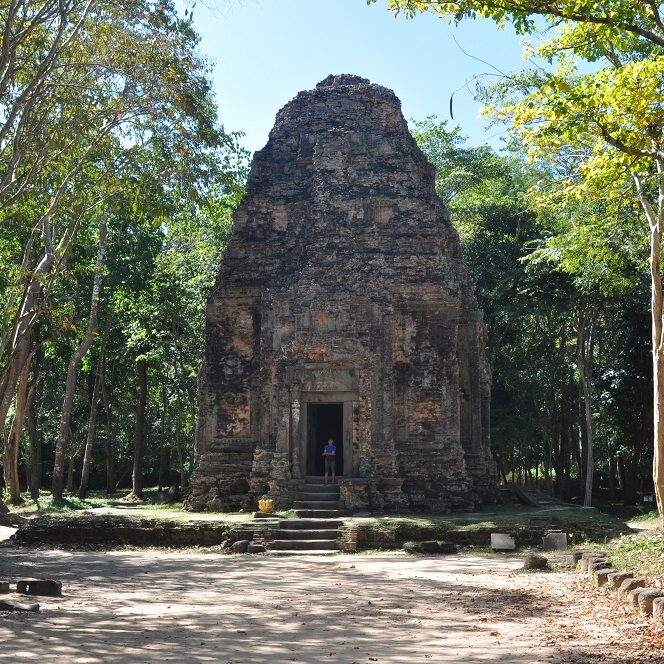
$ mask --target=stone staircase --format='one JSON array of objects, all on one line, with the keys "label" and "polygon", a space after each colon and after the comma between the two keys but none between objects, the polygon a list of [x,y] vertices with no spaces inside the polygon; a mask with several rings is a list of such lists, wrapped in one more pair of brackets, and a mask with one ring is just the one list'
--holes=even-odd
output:
[{"label": "stone staircase", "polygon": [[322,477],[308,477],[304,482],[293,505],[297,518],[280,520],[278,528],[274,530],[274,539],[271,543],[270,550],[273,554],[287,555],[318,554],[328,554],[338,550],[337,539],[339,535],[338,529],[343,525],[340,517],[344,514],[339,505],[339,488],[336,482],[325,485]]}]

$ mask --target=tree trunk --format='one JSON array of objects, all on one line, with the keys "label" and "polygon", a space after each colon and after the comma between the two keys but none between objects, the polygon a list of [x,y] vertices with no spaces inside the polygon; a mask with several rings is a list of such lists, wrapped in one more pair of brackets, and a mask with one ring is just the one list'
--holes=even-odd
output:
[{"label": "tree trunk", "polygon": [[[45,254],[40,260],[29,284],[26,288],[17,319],[17,323],[11,342],[11,355],[5,370],[0,369],[0,435],[7,442],[5,435],[6,419],[12,403],[21,374],[30,355],[31,339],[31,329],[37,314],[37,309],[42,296],[42,282],[44,277],[51,269],[55,260],[55,254],[51,251]],[[0,359],[4,356],[0,355]]]},{"label": "tree trunk", "polygon": [[67,493],[71,495],[73,492],[73,472],[75,457],[77,455],[73,455],[68,459],[67,470],[67,476],[66,487]]},{"label": "tree trunk", "polygon": [[611,449],[609,452],[608,476],[609,496],[610,501],[615,501],[616,497],[616,484],[615,480],[616,474],[616,457]]},{"label": "tree trunk", "polygon": [[159,447],[159,457],[158,480],[158,490],[161,491],[165,483],[166,474],[169,469],[167,466],[167,451],[165,442],[166,440],[166,424],[168,405],[167,392],[166,385],[164,385],[162,391],[162,404],[161,427]]},{"label": "tree trunk", "polygon": [[138,385],[136,405],[136,414],[134,432],[134,456],[132,480],[132,493],[134,497],[142,499],[143,481],[143,462],[145,438],[145,426],[147,395],[147,362],[142,356],[136,363],[137,381]]},{"label": "tree trunk", "polygon": [[103,368],[104,346],[103,339],[100,351],[91,399],[83,461],[81,473],[81,478],[78,495],[80,499],[85,499],[87,496],[90,472],[92,463],[96,433],[96,425],[100,386],[102,380]]},{"label": "tree trunk", "polygon": [[104,447],[105,461],[106,489],[107,495],[111,495],[115,492],[114,477],[114,451],[112,421],[112,414],[107,393],[106,378],[106,367],[104,362],[101,383],[101,396],[105,412],[106,426]]},{"label": "tree trunk", "polygon": [[15,412],[9,435],[5,445],[5,452],[3,461],[6,498],[10,504],[17,504],[21,503],[20,488],[20,481],[18,464],[21,438],[25,416],[29,390],[29,375],[31,354],[30,358],[24,364],[19,381],[15,407]]},{"label": "tree trunk", "polygon": [[33,500],[38,500],[41,486],[42,476],[42,452],[41,443],[37,426],[35,406],[36,387],[40,376],[38,374],[32,382],[29,392],[26,407],[26,426],[28,435],[30,450],[30,495]]},{"label": "tree trunk", "polygon": [[664,528],[664,371],[663,302],[661,264],[661,254],[662,228],[664,224],[664,160],[656,157],[655,162],[658,175],[658,208],[654,208],[637,174],[633,173],[632,177],[639,200],[647,218],[650,232],[651,317],[653,376],[653,437],[654,441],[653,460],[653,481],[658,511],[662,527]]},{"label": "tree trunk", "polygon": [[657,237],[657,255],[656,266],[657,276],[653,276],[653,323],[656,316],[658,318],[658,326],[653,325],[653,348],[654,434],[653,469],[653,478],[658,512],[664,529],[664,351],[661,338],[662,326],[662,286],[659,274],[659,231]]},{"label": "tree trunk", "polygon": [[75,394],[77,371],[82,360],[92,345],[98,326],[98,310],[102,281],[102,270],[105,256],[108,214],[104,214],[99,226],[99,244],[94,277],[88,325],[85,337],[80,343],[71,358],[69,363],[60,422],[60,429],[56,444],[52,484],[52,493],[55,501],[61,501],[63,496],[64,466],[69,437],[71,416]]},{"label": "tree trunk", "polygon": [[186,480],[185,461],[182,446],[182,417],[180,395],[176,393],[176,444],[180,473],[180,485],[183,490],[186,484]]},{"label": "tree trunk", "polygon": [[593,314],[589,314],[587,310],[582,310],[579,316],[577,354],[583,400],[584,425],[586,436],[586,467],[584,501],[584,507],[588,508],[592,506],[592,498],[594,471],[593,431],[592,410],[592,394],[593,390],[592,367],[594,344],[595,321]]}]

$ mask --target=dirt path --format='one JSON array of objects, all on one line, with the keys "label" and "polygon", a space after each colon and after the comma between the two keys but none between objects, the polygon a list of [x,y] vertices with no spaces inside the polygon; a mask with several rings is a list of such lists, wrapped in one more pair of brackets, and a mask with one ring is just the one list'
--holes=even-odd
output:
[{"label": "dirt path", "polygon": [[520,560],[507,558],[359,556],[285,558],[148,551],[77,552],[0,549],[0,577],[49,576],[64,581],[64,598],[41,598],[41,614],[0,614],[0,661],[95,662],[220,662],[224,664],[352,662],[507,662],[519,664],[542,662],[664,662],[664,650],[659,651],[660,658],[651,660],[645,647],[660,638],[648,620],[637,618],[609,595],[597,590],[596,610],[581,591],[579,576],[571,573],[519,573]]}]

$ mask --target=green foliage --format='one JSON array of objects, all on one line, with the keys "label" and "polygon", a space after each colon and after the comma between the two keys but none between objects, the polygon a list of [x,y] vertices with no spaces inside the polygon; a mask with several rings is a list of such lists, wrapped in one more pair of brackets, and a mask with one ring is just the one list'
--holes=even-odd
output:
[{"label": "green foliage", "polygon": [[656,583],[661,577],[662,569],[664,565],[664,540],[658,530],[652,529],[637,534],[627,535],[612,541],[606,549],[609,561],[618,569],[633,573],[637,577],[642,577],[651,583]]},{"label": "green foliage", "polygon": [[[567,200],[560,193],[561,181],[552,163],[527,164],[519,157],[520,151],[502,157],[487,147],[466,148],[459,132],[432,117],[413,126],[416,140],[436,169],[438,187],[448,201],[452,222],[459,231],[466,264],[477,285],[477,296],[488,331],[488,351],[493,373],[491,428],[492,445],[507,479],[527,479],[526,473],[546,475],[560,497],[578,495],[578,481],[584,477],[584,462],[578,446],[578,432],[584,430],[579,408],[579,377],[576,352],[579,316],[591,306],[601,338],[594,368],[596,388],[594,403],[600,479],[606,488],[609,458],[621,457],[633,494],[635,478],[649,462],[643,446],[650,430],[647,289],[643,273],[644,249],[639,225],[631,209]],[[592,233],[591,224],[608,232]],[[621,224],[616,223],[615,213],[622,213]]]},{"label": "green foliage", "polygon": [[[43,444],[45,477],[52,466],[52,443],[57,436],[67,362],[86,331],[98,243],[97,231],[100,214],[108,215],[108,237],[98,332],[91,350],[83,359],[71,421],[71,441],[68,453],[77,484],[96,369],[103,349],[103,392],[97,415],[97,441],[91,486],[103,486],[105,456],[115,463],[113,484],[126,485],[131,462],[136,390],[135,364],[139,357],[148,361],[146,475],[169,484],[178,479],[174,468],[188,474],[192,456],[195,421],[196,378],[201,357],[205,302],[230,231],[232,211],[243,196],[249,155],[239,146],[240,135],[226,133],[218,121],[207,64],[197,51],[198,38],[190,18],[178,16],[173,2],[146,0],[128,3],[71,0],[45,3],[45,23],[33,18],[34,4],[21,0],[26,39],[14,45],[17,67],[10,93],[0,97],[0,174],[14,170],[16,178],[0,182],[0,299],[4,305],[0,341],[0,399],[25,285],[36,279],[42,286],[32,310],[31,344],[36,349],[30,378],[37,381],[35,405],[38,440]],[[58,46],[59,7],[63,11],[67,47],[57,52],[57,66],[45,68],[45,94],[26,107],[19,95],[39,73],[44,54],[35,44]],[[42,275],[35,268],[50,250],[45,240],[52,239],[54,261]],[[22,132],[22,126],[38,126],[40,131]],[[9,18],[0,6],[2,24]]]}]

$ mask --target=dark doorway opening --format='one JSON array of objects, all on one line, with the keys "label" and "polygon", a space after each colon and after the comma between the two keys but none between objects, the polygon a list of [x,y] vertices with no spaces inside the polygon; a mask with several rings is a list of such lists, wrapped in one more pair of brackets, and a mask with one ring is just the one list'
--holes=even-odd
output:
[{"label": "dark doorway opening", "polygon": [[343,403],[337,403],[323,404],[309,403],[307,413],[308,444],[307,475],[320,476],[324,475],[324,460],[322,455],[323,449],[329,438],[333,440],[336,447],[335,475],[339,476],[343,474]]}]

